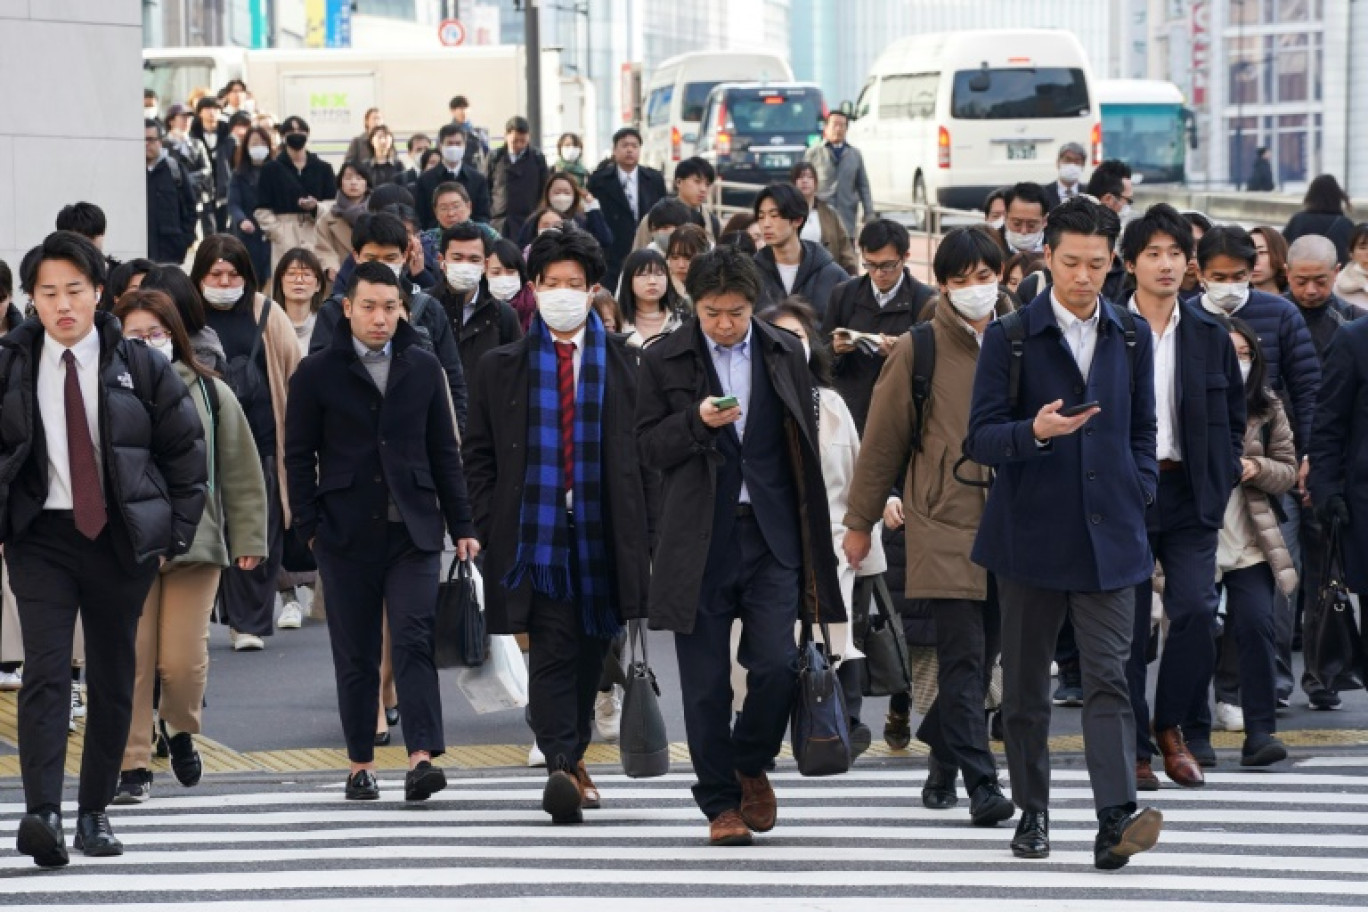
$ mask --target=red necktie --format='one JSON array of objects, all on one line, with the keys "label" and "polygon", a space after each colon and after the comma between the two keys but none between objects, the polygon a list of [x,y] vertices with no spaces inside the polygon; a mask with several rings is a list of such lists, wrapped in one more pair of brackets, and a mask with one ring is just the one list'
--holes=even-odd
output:
[{"label": "red necktie", "polygon": [[573,358],[575,347],[574,343],[557,341],[555,346],[558,360],[558,382],[560,405],[560,423],[564,480],[565,488],[570,491],[573,487],[574,447],[575,384]]},{"label": "red necktie", "polygon": [[87,539],[95,540],[107,524],[107,515],[99,481],[99,469],[89,428],[74,355],[69,348],[62,355],[65,368],[64,399],[70,475],[75,526]]}]

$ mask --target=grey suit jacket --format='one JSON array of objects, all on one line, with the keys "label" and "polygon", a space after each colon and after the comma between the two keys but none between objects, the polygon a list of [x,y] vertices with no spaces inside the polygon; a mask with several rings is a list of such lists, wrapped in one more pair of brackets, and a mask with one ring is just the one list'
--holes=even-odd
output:
[{"label": "grey suit jacket", "polygon": [[860,151],[848,143],[838,165],[829,146],[823,142],[806,150],[805,160],[812,163],[817,173],[818,197],[833,207],[840,216],[848,234],[854,239],[858,234],[856,216],[857,205],[863,207],[863,219],[866,223],[876,217],[869,181]]}]

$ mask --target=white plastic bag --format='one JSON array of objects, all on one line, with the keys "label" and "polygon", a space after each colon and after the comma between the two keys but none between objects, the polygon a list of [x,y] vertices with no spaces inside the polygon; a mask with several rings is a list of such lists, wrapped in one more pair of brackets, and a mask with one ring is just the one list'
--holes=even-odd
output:
[{"label": "white plastic bag", "polygon": [[522,652],[514,637],[510,635],[495,635],[490,638],[489,654],[485,663],[477,668],[459,668],[456,678],[457,684],[478,715],[526,707],[528,700],[528,675]]}]

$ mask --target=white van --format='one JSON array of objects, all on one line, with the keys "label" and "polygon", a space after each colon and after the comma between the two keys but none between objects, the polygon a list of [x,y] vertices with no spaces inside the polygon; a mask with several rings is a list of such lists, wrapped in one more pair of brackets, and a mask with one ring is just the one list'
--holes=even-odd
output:
[{"label": "white van", "polygon": [[642,163],[661,170],[669,187],[675,163],[693,155],[705,103],[712,88],[723,82],[789,82],[794,78],[788,62],[776,54],[745,52],[692,52],[673,57],[660,64],[651,75],[647,88],[643,116],[643,144]]},{"label": "white van", "polygon": [[1061,145],[1074,141],[1089,149],[1093,167],[1102,161],[1102,131],[1099,107],[1086,54],[1076,36],[1064,30],[972,30],[914,36],[895,41],[876,61],[854,107],[848,141],[862,150],[875,200],[926,202],[956,208],[977,209],[991,190],[1020,181],[1047,183],[1056,179],[1056,159]]}]

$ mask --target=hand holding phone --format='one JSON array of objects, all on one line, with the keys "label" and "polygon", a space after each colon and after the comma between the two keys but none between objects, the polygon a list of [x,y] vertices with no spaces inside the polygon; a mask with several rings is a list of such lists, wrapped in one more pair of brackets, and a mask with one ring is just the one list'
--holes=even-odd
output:
[{"label": "hand holding phone", "polygon": [[1069,418],[1076,417],[1092,409],[1100,409],[1100,401],[1092,401],[1069,407],[1059,410],[1058,415]]},{"label": "hand holding phone", "polygon": [[716,397],[711,400],[711,404],[719,411],[725,411],[740,406],[737,397],[729,395],[730,396]]}]

